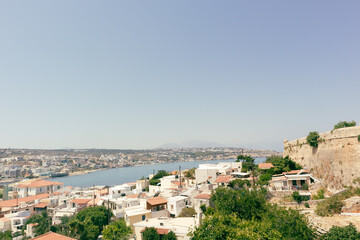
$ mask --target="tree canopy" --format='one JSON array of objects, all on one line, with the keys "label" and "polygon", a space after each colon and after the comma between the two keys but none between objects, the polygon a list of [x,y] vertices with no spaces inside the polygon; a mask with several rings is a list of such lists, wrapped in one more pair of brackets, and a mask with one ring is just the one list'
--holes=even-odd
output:
[{"label": "tree canopy", "polygon": [[350,240],[356,240],[360,239],[360,232],[358,232],[355,226],[351,223],[347,226],[343,227],[334,226],[326,233],[319,238],[321,240],[341,240],[345,239]]},{"label": "tree canopy", "polygon": [[288,156],[284,157],[278,156],[272,155],[274,156],[267,157],[266,162],[268,163],[272,163],[274,167],[274,168],[267,170],[264,171],[271,174],[279,174],[283,172],[287,172],[293,170],[297,170],[302,169],[302,166],[298,164],[291,160]]},{"label": "tree canopy", "polygon": [[70,231],[77,236],[79,236],[80,240],[84,239],[95,240],[100,235],[102,231],[104,226],[108,225],[112,216],[112,212],[103,206],[99,206],[95,207],[87,208],[78,213],[73,220],[69,223]]},{"label": "tree canopy", "polygon": [[165,176],[171,175],[169,173],[164,170],[160,170],[157,172],[158,173],[154,175],[153,178],[150,179],[149,182],[150,185],[156,185],[161,182],[160,181],[159,179]]},{"label": "tree canopy", "polygon": [[313,147],[317,148],[318,146],[318,144],[320,136],[318,132],[316,131],[312,132],[310,132],[307,137],[306,139],[308,144]]},{"label": "tree canopy", "polygon": [[242,162],[242,172],[246,172],[250,170],[250,172],[253,168],[255,164],[253,163],[255,163],[255,159],[249,155],[240,155],[238,156],[237,157],[236,163],[237,162]]},{"label": "tree canopy", "polygon": [[44,211],[40,213],[42,214],[35,215],[29,219],[23,227],[24,231],[26,228],[26,226],[27,224],[36,223],[38,224],[34,229],[35,236],[38,236],[50,231],[51,222],[51,218],[48,215],[46,211]]},{"label": "tree canopy", "polygon": [[127,226],[125,221],[122,219],[120,219],[106,226],[103,231],[103,238],[106,240],[115,240],[120,239],[118,240],[127,239],[128,237],[132,232],[131,228]]},{"label": "tree canopy", "polygon": [[192,217],[197,214],[196,213],[195,209],[190,207],[191,208],[183,208],[179,216],[180,217]]},{"label": "tree canopy", "polygon": [[211,203],[214,207],[213,213],[206,215],[202,224],[192,232],[192,240],[205,239],[282,239],[312,239],[314,231],[309,225],[308,220],[296,210],[288,209],[266,202],[267,192],[263,189],[254,190],[223,188],[216,189],[211,198]]},{"label": "tree canopy", "polygon": [[356,122],[354,121],[348,121],[350,122],[345,121],[341,121],[335,125],[334,126],[333,130],[334,130],[342,128],[351,127],[356,126]]}]

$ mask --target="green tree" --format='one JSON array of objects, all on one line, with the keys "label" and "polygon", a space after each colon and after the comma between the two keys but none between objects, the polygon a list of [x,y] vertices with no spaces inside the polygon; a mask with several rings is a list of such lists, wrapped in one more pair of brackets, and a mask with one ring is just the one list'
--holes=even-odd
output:
[{"label": "green tree", "polygon": [[320,216],[332,216],[335,214],[340,214],[341,212],[342,207],[344,206],[344,202],[341,200],[340,200],[338,196],[333,196],[329,198],[328,198],[321,202],[316,206],[315,213]]},{"label": "green tree", "polygon": [[271,157],[267,157],[266,162],[268,163],[272,163],[274,166],[274,168],[269,171],[267,169],[266,173],[279,174],[283,172],[285,172],[293,170],[297,170],[302,169],[302,166],[301,166],[293,161],[287,156],[283,158],[284,157],[278,156],[269,156]]},{"label": "green tree", "polygon": [[245,186],[250,187],[251,187],[251,184],[249,180],[235,179],[231,181],[230,181],[228,186],[233,189],[243,189]]},{"label": "green tree", "polygon": [[298,204],[302,202],[303,198],[302,197],[298,191],[294,191],[291,196],[292,196],[292,199],[298,203]]},{"label": "green tree", "polygon": [[132,232],[131,228],[126,225],[126,222],[122,219],[119,220],[114,222],[113,222],[109,225],[106,226],[103,231],[103,236],[105,240],[108,240],[127,239],[128,237]]},{"label": "green tree", "polygon": [[238,217],[235,214],[225,215],[217,213],[210,217],[206,217],[198,228],[196,228],[194,232],[190,233],[193,240],[221,240],[244,239],[253,240],[264,239],[273,240],[284,239],[281,235],[276,229],[272,229],[269,223],[254,221],[256,220],[243,220]]},{"label": "green tree", "polygon": [[4,232],[0,232],[0,239],[5,240],[12,240],[13,238],[12,239],[12,234],[10,230],[8,230]]},{"label": "green tree", "polygon": [[160,235],[157,233],[156,228],[152,227],[148,228],[147,228],[142,232],[143,240],[160,240]]},{"label": "green tree", "polygon": [[171,175],[169,173],[164,170],[160,170],[157,172],[158,173],[154,175],[152,179],[149,180],[149,184],[152,185],[156,185],[161,182],[160,181],[159,179],[165,176]]},{"label": "green tree", "polygon": [[271,228],[276,230],[281,233],[282,236],[286,239],[300,240],[307,239],[313,239],[314,229],[310,227],[308,219],[298,211],[293,209],[288,209],[279,206],[275,204],[268,204],[267,209],[264,213],[261,220],[270,224]]},{"label": "green tree", "polygon": [[266,209],[266,192],[263,190],[249,190],[245,189],[237,190],[225,188],[218,188],[211,197],[211,201],[214,205],[216,210],[223,214],[228,215],[234,213],[240,218],[249,220],[252,219],[259,219],[263,213]]},{"label": "green tree", "polygon": [[356,126],[356,122],[354,121],[346,122],[348,121],[341,121],[335,125],[334,126],[333,130],[339,129],[342,128],[351,127]]},{"label": "green tree", "polygon": [[190,207],[191,208],[183,208],[179,216],[180,217],[192,217],[197,214],[196,213],[195,209]]},{"label": "green tree", "polygon": [[29,219],[23,227],[23,230],[25,230],[27,224],[36,223],[39,225],[35,226],[35,231],[34,229],[35,236],[38,236],[50,231],[51,222],[51,218],[48,215],[46,211],[41,212],[43,213],[34,216]]},{"label": "green tree", "polygon": [[261,174],[259,177],[259,181],[256,183],[261,186],[266,185],[268,184],[272,177],[272,174],[270,173],[264,173],[266,174]]},{"label": "green tree", "polygon": [[320,136],[318,132],[316,131],[312,132],[310,132],[306,139],[308,144],[313,147],[316,148],[318,147],[318,143]]},{"label": "green tree", "polygon": [[110,219],[112,216],[112,212],[103,206],[99,206],[95,207],[87,208],[78,213],[75,217],[69,224],[70,231],[81,239],[97,239],[97,238],[103,230],[103,227],[109,224]]},{"label": "green tree", "polygon": [[163,235],[162,240],[176,240],[177,238],[174,232],[173,231],[169,231],[167,234]]},{"label": "green tree", "polygon": [[195,178],[195,172],[196,168],[193,168],[189,169],[187,172],[186,170],[185,176],[188,178]]},{"label": "green tree", "polygon": [[347,226],[343,227],[334,226],[326,233],[319,238],[321,240],[341,240],[345,239],[350,240],[356,240],[360,239],[360,234],[357,230],[355,226],[351,223]]},{"label": "green tree", "polygon": [[249,155],[240,155],[238,156],[237,157],[236,163],[237,162],[242,162],[242,172],[252,171],[254,167],[255,159],[253,158]]}]

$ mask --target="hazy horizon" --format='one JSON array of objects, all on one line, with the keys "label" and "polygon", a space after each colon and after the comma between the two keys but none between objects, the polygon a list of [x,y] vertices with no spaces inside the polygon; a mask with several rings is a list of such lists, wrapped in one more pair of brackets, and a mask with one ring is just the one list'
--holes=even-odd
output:
[{"label": "hazy horizon", "polygon": [[303,1],[299,2],[279,1],[264,2],[250,1],[146,1],[87,1],[59,2],[38,0],[34,1],[3,1],[0,5],[0,18],[2,33],[0,59],[0,111],[0,148],[58,149],[62,148],[87,149],[150,149],[171,143],[179,144],[194,141],[250,148],[283,151],[283,139],[291,140],[306,136],[310,131],[329,132],[338,121],[360,121],[360,113],[357,109],[360,83],[360,30],[356,23],[360,22],[359,1]]}]

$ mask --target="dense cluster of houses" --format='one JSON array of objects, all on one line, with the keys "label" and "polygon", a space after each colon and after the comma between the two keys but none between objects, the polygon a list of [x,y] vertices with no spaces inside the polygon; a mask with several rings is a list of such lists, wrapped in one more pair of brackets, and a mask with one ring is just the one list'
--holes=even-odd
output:
[{"label": "dense cluster of houses", "polygon": [[[145,179],[110,187],[104,187],[100,186],[86,189],[74,188],[69,186],[65,187],[62,183],[35,179],[19,182],[13,185],[13,191],[9,193],[9,200],[0,201],[0,231],[10,230],[14,233],[20,231],[30,217],[46,210],[52,219],[52,224],[59,224],[63,216],[72,216],[85,208],[102,205],[112,210],[115,218],[123,218],[133,231],[135,239],[142,239],[142,231],[147,227],[155,227],[160,234],[166,234],[170,231],[174,232],[179,240],[184,239],[189,239],[188,233],[194,229],[200,223],[202,216],[201,205],[209,206],[212,191],[218,187],[226,185],[235,178],[253,179],[249,173],[241,173],[241,163],[235,162],[222,162],[218,164],[200,164],[195,171],[195,176],[188,178],[174,171],[172,175],[166,176],[160,179],[160,183],[156,185],[149,185],[149,180]],[[306,183],[310,185],[312,178],[308,171],[302,170],[284,173],[273,177],[269,189],[276,190],[294,189]],[[183,209],[193,207],[197,213],[193,216],[179,217]],[[34,224],[28,224],[25,232],[27,236],[34,237]],[[50,232],[47,236],[54,234]],[[38,237],[33,239],[43,239]]]}]

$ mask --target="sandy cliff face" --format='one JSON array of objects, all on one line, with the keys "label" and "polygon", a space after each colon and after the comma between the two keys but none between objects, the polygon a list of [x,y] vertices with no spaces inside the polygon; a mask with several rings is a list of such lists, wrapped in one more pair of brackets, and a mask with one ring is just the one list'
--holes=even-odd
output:
[{"label": "sandy cliff face", "polygon": [[312,172],[313,175],[318,178],[331,190],[335,190],[343,188],[344,185],[354,185],[353,180],[360,177],[360,143],[357,138],[360,134],[360,126],[355,127],[344,128],[320,134],[321,141],[317,149],[309,146],[306,142],[306,138],[307,137],[291,141],[284,140],[284,156],[288,156],[293,160]]}]

